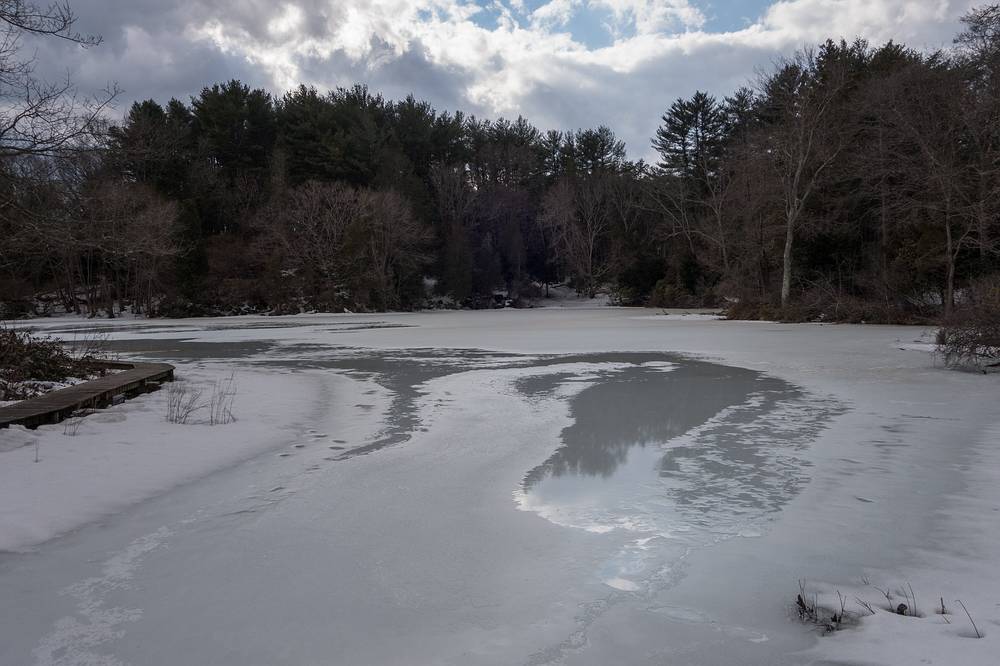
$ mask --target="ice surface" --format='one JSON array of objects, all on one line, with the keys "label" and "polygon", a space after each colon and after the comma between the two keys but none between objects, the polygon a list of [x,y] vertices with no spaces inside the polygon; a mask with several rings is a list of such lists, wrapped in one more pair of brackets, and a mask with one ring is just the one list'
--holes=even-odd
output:
[{"label": "ice surface", "polygon": [[[834,400],[820,401],[787,383],[755,372],[688,360],[665,363],[640,354],[601,355],[603,361],[614,359],[619,363],[569,400],[572,424],[561,432],[561,445],[547,461],[529,472],[517,497],[521,509],[533,511],[559,525],[603,533],[618,529],[635,533],[633,540],[603,570],[604,580],[609,586],[636,592],[655,579],[651,572],[674,564],[655,557],[661,550],[648,545],[658,539],[680,539],[687,548],[714,543],[728,536],[756,534],[758,522],[784,506],[807,480],[807,464],[801,453],[831,418],[842,411]],[[573,381],[558,374],[552,381]]]},{"label": "ice surface", "polygon": [[[996,379],[935,368],[922,329],[729,322],[613,308],[520,311],[101,322],[115,346],[129,357],[174,361],[186,381],[205,384],[237,372],[236,423],[220,426],[166,424],[162,390],[84,418],[73,435],[60,426],[0,433],[0,550],[0,664],[605,664],[994,663],[1000,631],[995,555],[1000,547]],[[796,621],[791,608],[800,578],[824,594],[867,595],[861,576],[898,588],[909,582],[927,609],[942,595],[952,615],[908,619],[881,613],[850,630],[823,637]],[[95,323],[63,320],[31,324],[66,336]],[[966,604],[986,638],[971,640],[954,598]]]}]

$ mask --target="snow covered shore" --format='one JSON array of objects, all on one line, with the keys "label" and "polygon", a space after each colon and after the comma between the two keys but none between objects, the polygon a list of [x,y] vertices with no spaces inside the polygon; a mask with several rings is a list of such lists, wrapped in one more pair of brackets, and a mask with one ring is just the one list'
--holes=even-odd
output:
[{"label": "snow covered shore", "polygon": [[[418,416],[411,441],[330,467],[331,484],[300,493],[303,498],[336,488],[338,502],[285,504],[282,521],[257,526],[254,534],[295,535],[282,525],[307,515],[345,526],[360,552],[390,547],[380,541],[396,533],[414,555],[437,524],[455,531],[453,548],[508,551],[510,538],[548,559],[556,548],[582,588],[560,601],[560,584],[522,589],[529,572],[493,564],[512,579],[463,568],[461,557],[440,573],[442,586],[472,608],[494,593],[491,582],[510,588],[503,599],[538,600],[515,619],[509,616],[469,617],[448,615],[449,605],[413,588],[427,572],[409,559],[377,561],[376,580],[397,581],[384,592],[398,596],[390,604],[440,615],[417,649],[398,625],[377,650],[351,645],[357,659],[407,655],[455,663],[461,646],[479,645],[464,663],[526,661],[518,650],[568,632],[532,663],[674,662],[768,664],[790,663],[987,664],[1000,650],[1000,580],[991,571],[1000,543],[1000,461],[996,377],[944,371],[929,356],[929,331],[903,327],[795,325],[672,317],[648,311],[606,308],[399,315],[260,317],[123,323],[109,338],[139,356],[179,362],[178,374],[201,382],[236,370],[240,388],[236,423],[216,427],[165,423],[162,391],[86,418],[74,436],[64,434],[62,425],[32,432],[0,432],[0,550],[35,546],[40,556],[64,546],[46,539],[98,519],[112,526],[125,506],[150,497],[209,491],[211,478],[182,489],[177,486],[252,457],[262,471],[299,442],[337,439],[362,441],[385,429],[395,389],[371,381],[366,365],[350,371],[351,356],[370,350],[435,349],[457,357],[459,349],[539,356],[609,352],[677,352],[774,376],[808,391],[817,411],[831,405],[835,415],[797,455],[808,480],[781,508],[711,542],[686,542],[684,555],[666,557],[653,587],[639,573],[606,589],[612,601],[584,608],[577,603],[601,589],[602,577],[589,564],[614,561],[625,526],[603,533],[555,525],[540,514],[516,511],[517,480],[552,454],[560,430],[573,421],[560,402],[595,380],[582,365],[569,392],[529,404],[509,393],[509,378],[527,371],[493,371],[489,357],[444,378],[416,375],[412,400]],[[849,598],[848,610],[862,614],[855,597],[877,603],[874,587],[913,588],[923,619],[878,611],[855,627],[816,639],[793,618],[798,579],[832,596],[838,590]],[[332,453],[329,446],[308,447],[299,458],[303,474]],[[964,601],[984,638],[969,638],[971,626],[955,600]],[[33,322],[58,334],[84,322]],[[440,656],[434,636],[450,642],[455,660]],[[319,369],[324,355],[336,352],[338,371]],[[505,559],[518,564],[530,553],[511,549]],[[941,596],[951,615],[932,613]],[[700,441],[694,436],[684,444],[696,455]],[[628,660],[638,644],[647,657]],[[308,570],[312,561],[303,554],[299,566]],[[344,599],[362,590],[345,587]],[[478,598],[458,581],[479,589]]]},{"label": "snow covered shore", "polygon": [[[210,472],[261,452],[292,436],[309,406],[308,385],[282,374],[240,372],[237,378],[240,402],[234,423],[215,426],[199,423],[200,413],[195,413],[190,424],[174,424],[166,421],[166,390],[150,393],[87,416],[29,430],[17,425],[0,432],[0,550],[15,550],[30,547]],[[207,386],[219,372],[181,369],[178,374],[186,383]]]}]

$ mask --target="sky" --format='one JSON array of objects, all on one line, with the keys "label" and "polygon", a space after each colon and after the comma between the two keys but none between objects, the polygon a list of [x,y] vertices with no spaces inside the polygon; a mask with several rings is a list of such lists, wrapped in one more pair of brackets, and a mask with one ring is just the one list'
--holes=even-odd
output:
[{"label": "sky", "polygon": [[206,85],[236,78],[279,94],[303,82],[323,90],[362,83],[394,100],[412,93],[440,110],[461,110],[483,117],[526,117],[541,129],[574,129],[607,124],[625,140],[631,157],[649,157],[649,143],[661,116],[673,100],[704,90],[720,98],[752,80],[781,56],[827,39],[863,37],[878,45],[891,39],[925,51],[947,47],[960,28],[959,17],[980,0],[73,0],[79,31],[102,35],[103,44],[86,50],[59,41],[29,42],[37,54],[39,73],[48,77],[70,74],[84,94],[117,82],[122,91],[113,114],[121,118],[133,100],[152,98],[165,103],[173,96],[187,102]]}]

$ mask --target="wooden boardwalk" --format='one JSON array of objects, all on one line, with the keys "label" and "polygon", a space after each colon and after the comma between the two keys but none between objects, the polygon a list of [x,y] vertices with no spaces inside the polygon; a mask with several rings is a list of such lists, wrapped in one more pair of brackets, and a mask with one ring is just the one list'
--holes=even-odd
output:
[{"label": "wooden boardwalk", "polygon": [[38,397],[0,408],[0,429],[16,423],[32,429],[44,424],[56,423],[66,418],[76,411],[87,408],[102,408],[113,404],[118,396],[129,397],[146,391],[164,381],[173,380],[174,366],[161,363],[102,363],[101,367],[124,370],[124,371],[51,392]]}]

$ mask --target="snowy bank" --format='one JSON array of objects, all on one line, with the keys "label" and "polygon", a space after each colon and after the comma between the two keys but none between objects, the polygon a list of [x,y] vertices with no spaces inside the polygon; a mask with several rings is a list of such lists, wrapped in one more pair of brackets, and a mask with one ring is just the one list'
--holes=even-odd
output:
[{"label": "snowy bank", "polygon": [[[858,581],[812,584],[820,603],[831,609],[839,607],[838,591],[846,600],[846,609],[858,625],[826,635],[804,656],[841,663],[908,664],[938,664],[952,666],[978,666],[998,663],[1000,652],[1000,579],[996,571],[996,557],[1000,550],[1000,428],[996,424],[983,432],[969,458],[949,462],[962,470],[965,483],[953,492],[940,496],[933,523],[922,545],[907,554],[907,564],[889,570],[873,567],[859,573]],[[899,614],[899,604],[906,604],[905,614]]]},{"label": "snowy bank", "polygon": [[[30,430],[17,426],[0,431],[0,551],[23,549],[120,510],[135,503],[294,438],[311,403],[309,382],[301,376],[240,370],[236,376],[237,392],[233,407],[235,422],[212,426],[202,423],[201,413],[196,412],[187,425],[167,422],[167,389],[161,389],[89,415]],[[198,370],[178,368],[179,380],[209,391],[214,380],[229,376],[229,370]]]}]

